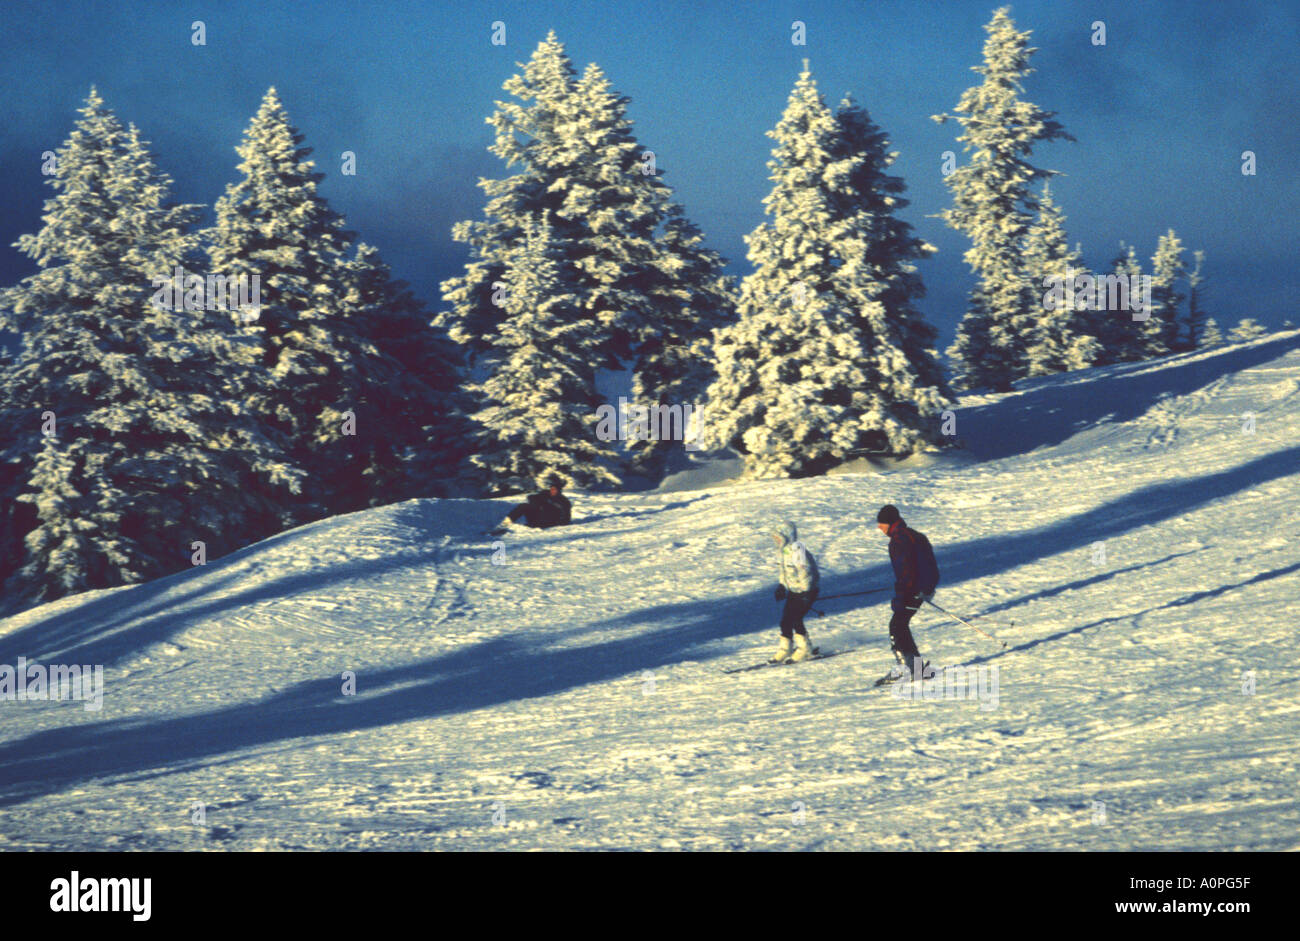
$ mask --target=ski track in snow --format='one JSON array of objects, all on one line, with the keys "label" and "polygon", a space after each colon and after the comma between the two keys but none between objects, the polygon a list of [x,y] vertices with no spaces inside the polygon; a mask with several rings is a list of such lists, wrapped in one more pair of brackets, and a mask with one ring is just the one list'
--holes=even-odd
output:
[{"label": "ski track in snow", "polygon": [[[159,582],[71,597],[0,622],[0,662],[104,663],[107,689],[100,713],[76,703],[0,702],[0,849],[891,849],[1300,850],[1297,757],[1300,734],[1300,581],[1300,331],[1230,348],[1040,380],[1005,396],[967,397],[957,410],[959,431],[973,456],[873,474],[746,482],[665,493],[575,495],[576,527],[507,535],[501,565],[481,532],[503,516],[505,501],[419,500],[320,521]],[[1007,641],[1007,650],[928,608],[914,622],[921,650],[936,664],[999,668],[999,703],[909,700],[870,684],[888,668],[888,593],[818,603],[827,616],[807,620],[815,643],[828,650],[863,644],[849,657],[727,676],[722,669],[761,660],[775,640],[774,559],[764,528],[789,517],[820,562],[824,595],[891,584],[873,513],[890,501],[935,543],[944,577],[935,601]],[[342,696],[343,671],[356,672],[357,695]]]}]

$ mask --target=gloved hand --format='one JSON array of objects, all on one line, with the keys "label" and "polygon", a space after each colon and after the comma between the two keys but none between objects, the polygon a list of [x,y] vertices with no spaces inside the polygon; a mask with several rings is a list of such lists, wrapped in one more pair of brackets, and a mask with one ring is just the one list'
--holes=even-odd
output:
[{"label": "gloved hand", "polygon": [[787,592],[784,585],[778,585],[775,590],[775,600],[778,602],[783,601],[786,597]]}]

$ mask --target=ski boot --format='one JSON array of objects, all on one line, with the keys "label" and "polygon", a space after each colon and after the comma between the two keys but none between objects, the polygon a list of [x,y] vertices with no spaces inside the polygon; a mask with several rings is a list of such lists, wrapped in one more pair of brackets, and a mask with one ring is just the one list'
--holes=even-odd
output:
[{"label": "ski boot", "polygon": [[786,637],[782,636],[777,649],[769,661],[771,663],[783,663],[791,654],[791,639]]},{"label": "ski boot", "polygon": [[933,679],[937,673],[930,666],[928,661],[923,661],[919,655],[906,655],[907,678],[918,679],[924,680]]},{"label": "ski boot", "polygon": [[795,637],[795,650],[787,662],[794,663],[800,662],[810,658],[814,654],[814,649],[810,645],[810,641],[808,635],[804,634],[797,634]]}]

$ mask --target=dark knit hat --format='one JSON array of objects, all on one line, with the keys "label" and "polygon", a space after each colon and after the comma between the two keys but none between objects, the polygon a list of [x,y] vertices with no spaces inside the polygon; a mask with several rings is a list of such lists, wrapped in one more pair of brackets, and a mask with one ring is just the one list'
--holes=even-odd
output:
[{"label": "dark knit hat", "polygon": [[564,483],[563,479],[557,474],[551,473],[546,480],[546,486],[558,489],[563,489]]},{"label": "dark knit hat", "polygon": [[878,523],[886,523],[892,526],[893,524],[901,519],[901,514],[895,505],[885,505],[878,511],[877,520]]}]

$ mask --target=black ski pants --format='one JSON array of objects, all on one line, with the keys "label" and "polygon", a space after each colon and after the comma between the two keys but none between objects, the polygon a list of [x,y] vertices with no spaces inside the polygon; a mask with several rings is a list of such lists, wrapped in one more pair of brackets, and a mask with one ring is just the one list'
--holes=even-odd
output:
[{"label": "black ski pants", "polygon": [[811,609],[816,597],[816,593],[787,593],[780,623],[781,635],[790,640],[794,634],[807,635],[806,629],[803,623],[803,617]]},{"label": "black ski pants", "polygon": [[889,629],[892,649],[904,658],[920,656],[910,628],[910,622],[923,601],[917,596],[907,601],[895,596],[892,603],[893,614],[889,623]]}]

